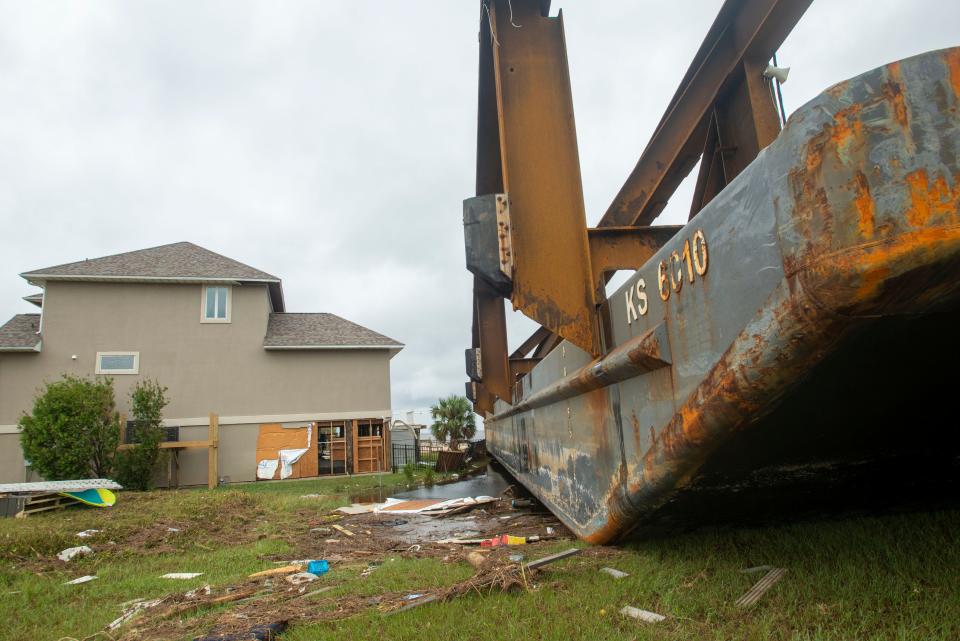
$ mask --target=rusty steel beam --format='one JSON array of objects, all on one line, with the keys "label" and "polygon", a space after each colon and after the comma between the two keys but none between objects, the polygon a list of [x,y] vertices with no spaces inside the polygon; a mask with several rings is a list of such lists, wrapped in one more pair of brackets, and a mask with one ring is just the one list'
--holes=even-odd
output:
[{"label": "rusty steel beam", "polygon": [[644,227],[609,227],[588,229],[593,284],[596,288],[595,299],[600,300],[605,299],[605,286],[608,281],[608,275],[618,270],[637,270],[655,253],[680,230],[681,226],[646,226]]},{"label": "rusty steel beam", "polygon": [[527,398],[519,401],[513,407],[495,416],[498,421],[512,416],[609,386],[614,383],[659,369],[670,365],[669,341],[665,325],[661,324],[626,342],[612,351],[606,356],[583,367],[564,378],[553,383]]},{"label": "rusty steel beam", "polygon": [[475,312],[474,325],[478,343],[473,346],[480,349],[480,369],[482,373],[481,383],[489,393],[510,403],[512,396],[512,389],[510,371],[507,355],[507,337],[504,305],[502,297],[479,278],[475,277],[474,289],[475,301]]},{"label": "rusty steel beam", "polygon": [[779,115],[773,98],[771,82],[763,77],[764,61],[745,59],[730,79],[729,85],[718,99],[708,118],[706,141],[703,148],[699,173],[690,210],[690,219],[745,168],[759,153],[776,138],[780,131]]},{"label": "rusty steel beam", "polygon": [[511,371],[511,374],[514,381],[519,377],[530,372],[542,359],[538,358],[510,358],[509,362]]},{"label": "rusty steel beam", "polygon": [[586,231],[586,222],[562,17],[544,18],[538,0],[488,0],[482,4],[480,43],[480,112],[478,116],[478,156],[477,179],[478,194],[506,193],[510,214],[510,241],[514,263],[510,298],[514,308],[588,352],[599,354],[599,343]]},{"label": "rusty steel beam", "polygon": [[[727,0],[705,39],[639,161],[597,226],[648,225],[657,217],[674,191],[693,167],[702,153],[710,114],[725,88],[745,83],[745,94],[755,102],[759,78],[752,78],[780,45],[813,0]],[[754,121],[761,141],[766,138],[768,117],[757,106]],[[745,148],[743,165],[752,160]],[[740,100],[732,100],[734,109]]]},{"label": "rusty steel beam", "polygon": [[510,358],[523,358],[550,336],[552,332],[544,327],[540,327],[513,352],[510,354]]}]

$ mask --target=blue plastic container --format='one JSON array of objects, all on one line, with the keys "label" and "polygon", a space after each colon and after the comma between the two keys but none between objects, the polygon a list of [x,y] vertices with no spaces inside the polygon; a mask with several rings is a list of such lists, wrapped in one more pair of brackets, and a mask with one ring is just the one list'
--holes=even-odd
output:
[{"label": "blue plastic container", "polygon": [[329,564],[327,560],[311,560],[308,565],[307,571],[318,576],[325,574],[329,571]]}]

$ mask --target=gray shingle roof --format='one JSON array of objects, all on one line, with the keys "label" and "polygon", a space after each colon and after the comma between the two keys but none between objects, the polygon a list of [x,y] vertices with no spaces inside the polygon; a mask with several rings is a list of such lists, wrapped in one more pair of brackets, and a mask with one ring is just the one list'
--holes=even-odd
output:
[{"label": "gray shingle roof", "polygon": [[277,277],[188,242],[180,242],[171,244],[34,270],[21,275],[28,280],[42,280],[55,277],[61,279],[73,277],[110,279],[115,278],[176,279],[221,279],[269,281],[280,281]]},{"label": "gray shingle roof", "polygon": [[395,340],[330,313],[271,313],[264,342],[265,349],[320,348],[399,348],[403,345]]},{"label": "gray shingle roof", "polygon": [[41,337],[38,333],[40,324],[40,314],[17,314],[0,328],[0,351],[37,351],[41,341]]}]

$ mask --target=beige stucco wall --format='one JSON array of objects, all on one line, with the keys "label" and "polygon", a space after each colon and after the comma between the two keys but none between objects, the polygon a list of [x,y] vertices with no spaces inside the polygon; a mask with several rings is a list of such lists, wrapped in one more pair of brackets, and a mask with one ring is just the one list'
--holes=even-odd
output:
[{"label": "beige stucco wall", "polygon": [[[224,417],[248,417],[247,426],[222,424],[221,476],[244,477],[231,461],[244,459],[236,453],[248,447],[252,458],[256,437],[253,416],[312,415],[319,419],[339,414],[381,416],[390,409],[389,352],[385,350],[316,350],[266,351],[262,346],[270,309],[265,285],[233,286],[231,323],[201,323],[201,284],[50,283],[45,287],[41,353],[0,353],[0,431],[7,430],[32,406],[32,400],[44,381],[56,380],[62,374],[93,375],[97,351],[139,351],[139,375],[113,375],[119,410],[129,410],[128,395],[136,381],[145,377],[155,378],[168,387],[171,400],[164,417],[175,423],[204,419],[212,412]],[[182,454],[182,480],[196,473],[206,479],[205,451]],[[0,463],[20,456],[15,437],[0,439]],[[181,438],[205,438],[206,429],[184,428]],[[22,475],[22,469],[13,472],[6,466],[0,469],[0,481]],[[195,465],[194,459],[203,459],[202,465]]]},{"label": "beige stucco wall", "polygon": [[0,483],[14,483],[26,481],[26,471],[23,460],[22,452],[19,443],[19,434],[0,434]]}]

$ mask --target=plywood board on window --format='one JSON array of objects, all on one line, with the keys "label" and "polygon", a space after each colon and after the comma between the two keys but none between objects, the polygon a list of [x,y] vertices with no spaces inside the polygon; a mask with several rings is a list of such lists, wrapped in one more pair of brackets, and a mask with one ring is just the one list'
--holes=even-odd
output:
[{"label": "plywood board on window", "polygon": [[[309,437],[307,427],[297,428],[285,428],[281,425],[276,423],[260,425],[257,442],[255,466],[260,460],[270,460],[279,459],[279,450],[299,449],[308,448],[307,452],[292,466],[292,475],[288,478],[301,478],[314,477],[318,475],[318,465],[317,436],[315,427],[309,430]],[[273,477],[280,479],[280,466]]]}]

